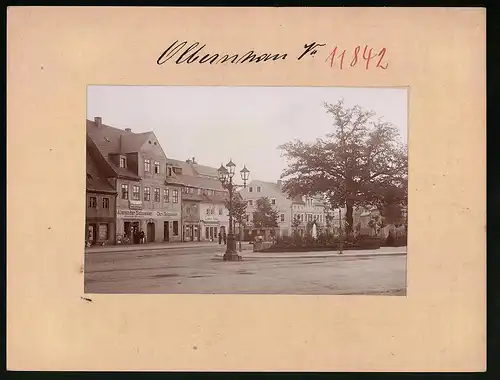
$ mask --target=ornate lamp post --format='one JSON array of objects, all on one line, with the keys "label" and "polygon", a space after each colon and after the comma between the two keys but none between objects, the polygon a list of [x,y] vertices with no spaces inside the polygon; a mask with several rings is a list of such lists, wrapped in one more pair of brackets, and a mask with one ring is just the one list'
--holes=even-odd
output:
[{"label": "ornate lamp post", "polygon": [[243,182],[243,186],[234,184],[233,179],[236,166],[231,159],[226,166],[222,164],[218,171],[218,177],[224,188],[228,190],[229,194],[229,229],[227,237],[227,244],[226,251],[223,257],[224,261],[240,261],[242,257],[237,254],[235,240],[233,230],[233,198],[234,190],[239,187],[243,187],[246,188],[246,184],[248,180],[250,171],[244,166],[240,173]]}]

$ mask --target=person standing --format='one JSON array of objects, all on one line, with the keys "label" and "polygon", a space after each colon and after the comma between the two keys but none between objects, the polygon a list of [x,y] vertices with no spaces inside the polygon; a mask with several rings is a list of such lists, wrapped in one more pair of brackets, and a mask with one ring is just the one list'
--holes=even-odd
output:
[{"label": "person standing", "polygon": [[218,234],[218,236],[219,246],[222,242],[222,235],[220,231]]},{"label": "person standing", "polygon": [[227,243],[227,236],[225,230],[223,234],[224,245],[228,244]]},{"label": "person standing", "polygon": [[145,234],[143,230],[141,230],[140,235],[140,243],[143,244],[145,243]]}]

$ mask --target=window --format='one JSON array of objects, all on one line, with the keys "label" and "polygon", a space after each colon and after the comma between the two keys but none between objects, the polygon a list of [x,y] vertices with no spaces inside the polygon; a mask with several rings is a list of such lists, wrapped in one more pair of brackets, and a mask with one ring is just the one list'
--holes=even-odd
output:
[{"label": "window", "polygon": [[160,174],[160,163],[156,161],[154,163],[154,173],[156,174]]},{"label": "window", "polygon": [[169,203],[169,189],[164,189],[163,192],[163,199],[164,203]]},{"label": "window", "polygon": [[257,192],[261,192],[261,188],[259,185],[257,188]]},{"label": "window", "polygon": [[280,216],[280,221],[283,222],[285,221],[285,215],[282,213]]},{"label": "window", "polygon": [[138,201],[140,201],[140,187],[136,185],[133,185],[133,194],[132,199]]},{"label": "window", "polygon": [[144,201],[150,201],[150,187],[145,187],[144,190]]},{"label": "window", "polygon": [[144,162],[144,171],[146,172],[150,172],[150,159],[145,159]]},{"label": "window", "polygon": [[219,208],[219,215],[223,215],[223,209],[221,208]]},{"label": "window", "polygon": [[156,202],[160,202],[160,188],[155,188],[154,191],[154,201]]},{"label": "window", "polygon": [[210,210],[208,207],[206,210],[206,215],[209,215],[210,214]]},{"label": "window", "polygon": [[89,203],[88,207],[91,208],[96,208],[97,206],[97,204],[96,197],[89,197]]},{"label": "window", "polygon": [[121,193],[122,199],[129,199],[128,188],[128,184],[122,184],[121,187]]},{"label": "window", "polygon": [[209,237],[209,227],[206,227],[205,232],[205,238],[208,239]]},{"label": "window", "polygon": [[174,236],[178,236],[179,230],[179,222],[177,221],[173,221],[173,234]]},{"label": "window", "polygon": [[125,168],[126,166],[126,157],[120,156],[120,166],[121,168]]},{"label": "window", "polygon": [[253,187],[249,187],[249,192],[253,192]]},{"label": "window", "polygon": [[251,200],[249,200],[248,203],[251,207],[253,205],[253,201]]},{"label": "window", "polygon": [[109,198],[105,197],[103,197],[102,202],[102,207],[105,209],[109,209]]},{"label": "window", "polygon": [[214,227],[214,237],[217,237],[217,227]]},{"label": "window", "polygon": [[173,203],[178,203],[178,190],[173,190],[172,194],[173,196]]},{"label": "window", "polygon": [[171,167],[167,167],[167,174],[168,176],[172,176],[172,168]]},{"label": "window", "polygon": [[109,236],[108,235],[108,224],[99,224],[99,232],[98,230],[99,235],[99,239],[102,240],[107,240]]},{"label": "window", "polygon": [[271,204],[274,205],[276,204],[276,199],[271,199]]},{"label": "window", "polygon": [[249,216],[247,213],[246,218],[246,222],[249,222]]},{"label": "window", "polygon": [[202,189],[200,188],[196,189],[199,191],[197,191],[198,195],[201,195],[202,193]]}]

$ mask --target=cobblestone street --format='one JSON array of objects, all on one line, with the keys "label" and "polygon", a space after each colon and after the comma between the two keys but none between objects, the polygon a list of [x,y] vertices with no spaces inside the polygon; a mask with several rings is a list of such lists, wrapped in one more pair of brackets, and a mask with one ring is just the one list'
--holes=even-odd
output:
[{"label": "cobblestone street", "polygon": [[85,262],[85,292],[90,293],[105,293],[196,294],[372,294],[405,295],[406,271],[406,255],[323,257],[250,259],[239,262],[227,262],[214,258],[215,254],[222,252],[223,248],[215,245],[200,247],[185,247],[149,250],[131,250],[124,252],[98,252],[86,253]]}]

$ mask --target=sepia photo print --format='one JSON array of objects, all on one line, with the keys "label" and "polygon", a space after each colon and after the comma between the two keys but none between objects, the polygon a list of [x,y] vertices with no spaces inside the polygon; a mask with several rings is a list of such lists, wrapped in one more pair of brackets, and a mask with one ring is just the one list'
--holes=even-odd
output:
[{"label": "sepia photo print", "polygon": [[86,293],[133,294],[253,294],[380,295],[405,296],[408,222],[408,153],[407,146],[408,94],[405,88],[317,87],[128,86],[88,86],[87,91],[86,145],[86,199],[84,284]]}]

